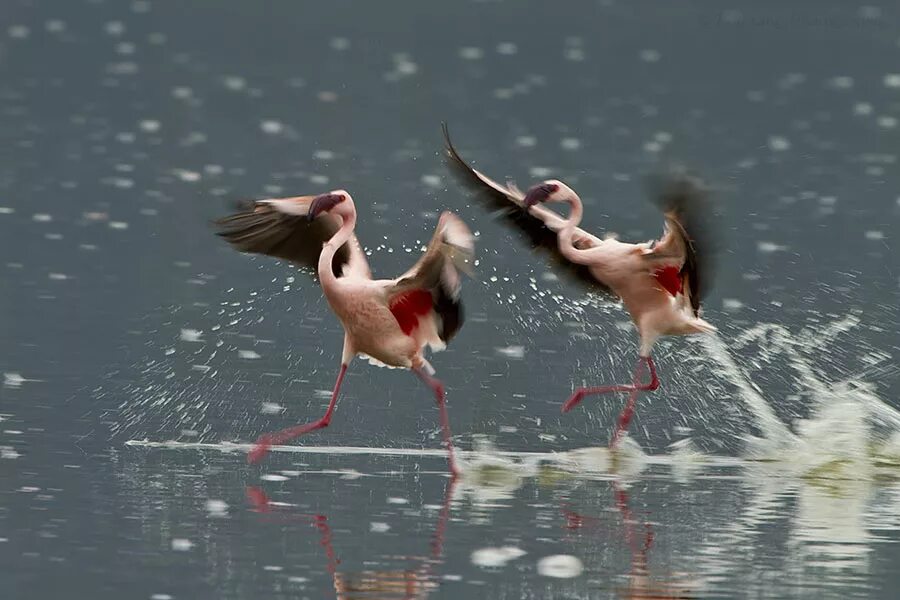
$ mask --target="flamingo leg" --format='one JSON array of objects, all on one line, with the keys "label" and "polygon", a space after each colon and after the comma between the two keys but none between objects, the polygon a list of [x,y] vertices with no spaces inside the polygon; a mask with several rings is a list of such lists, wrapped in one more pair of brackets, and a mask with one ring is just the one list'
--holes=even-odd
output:
[{"label": "flamingo leg", "polygon": [[[616,447],[622,435],[627,429],[633,416],[637,398],[640,392],[656,390],[659,386],[659,380],[657,376],[655,365],[652,357],[648,356],[639,359],[631,384],[593,387],[577,389],[562,407],[562,413],[567,412],[579,404],[586,396],[609,393],[622,392],[629,392],[629,397],[623,410],[619,416],[616,429],[611,442],[611,447]],[[648,368],[652,379],[648,383],[641,382],[645,364]]]},{"label": "flamingo leg", "polygon": [[328,427],[337,402],[342,382],[348,367],[348,363],[342,363],[333,390],[330,402],[324,416],[318,420],[311,423],[291,427],[275,432],[265,434],[259,437],[248,455],[248,462],[254,464],[262,460],[274,445],[279,445],[312,431],[322,428]]},{"label": "flamingo leg", "polygon": [[422,367],[414,367],[413,370],[423,382],[431,388],[435,396],[440,412],[440,419],[444,441],[448,454],[448,461],[452,476],[455,479],[460,473],[454,457],[454,449],[451,437],[449,418],[446,407],[445,394],[444,386],[440,381],[429,374]]}]

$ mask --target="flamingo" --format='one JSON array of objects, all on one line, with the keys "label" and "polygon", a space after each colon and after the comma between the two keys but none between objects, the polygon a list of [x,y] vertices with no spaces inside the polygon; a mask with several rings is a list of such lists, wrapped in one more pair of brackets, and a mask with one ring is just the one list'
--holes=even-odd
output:
[{"label": "flamingo", "polygon": [[[630,384],[577,388],[561,408],[563,413],[573,410],[586,396],[627,391],[630,397],[619,417],[610,444],[614,449],[630,424],[639,392],[658,390],[659,382],[651,351],[661,335],[712,334],[717,329],[701,317],[701,299],[707,290],[707,277],[712,256],[708,251],[712,241],[706,229],[697,222],[711,214],[704,208],[708,194],[706,188],[695,178],[682,172],[655,181],[658,202],[664,211],[665,227],[662,237],[655,242],[626,243],[611,237],[602,239],[580,228],[584,208],[578,194],[563,182],[554,179],[541,182],[523,193],[514,184],[502,185],[476,170],[463,160],[451,142],[446,124],[443,130],[450,165],[463,181],[479,190],[488,192],[495,206],[505,209],[507,217],[530,238],[533,244],[551,251],[563,269],[595,289],[610,291],[621,299],[636,326],[640,338],[639,359]],[[562,203],[570,206],[567,219],[543,206],[544,203]],[[643,381],[644,368],[649,369],[650,381]]]},{"label": "flamingo", "polygon": [[285,259],[305,267],[315,267],[326,299],[343,326],[345,333],[340,367],[328,407],[323,417],[313,422],[262,435],[249,452],[248,462],[259,462],[274,445],[282,444],[309,432],[329,426],[338,398],[342,382],[351,361],[357,354],[367,357],[374,365],[411,369],[434,393],[440,412],[440,420],[451,472],[455,476],[459,473],[455,460],[443,385],[435,376],[435,371],[423,355],[426,346],[439,351],[457,333],[463,322],[460,271],[470,274],[474,252],[473,236],[461,219],[449,212],[442,213],[430,243],[419,261],[398,279],[373,280],[364,252],[354,233],[357,217],[355,205],[347,190],[335,190],[325,194],[255,201],[236,213],[218,220],[219,234],[239,251],[264,254]]}]

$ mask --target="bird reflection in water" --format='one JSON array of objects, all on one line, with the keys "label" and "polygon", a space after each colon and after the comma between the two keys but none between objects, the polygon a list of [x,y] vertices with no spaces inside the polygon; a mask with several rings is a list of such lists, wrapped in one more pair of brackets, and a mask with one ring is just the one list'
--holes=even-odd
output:
[{"label": "bird reflection in water", "polygon": [[[674,577],[651,574],[648,565],[649,554],[654,542],[654,533],[650,521],[634,513],[630,506],[628,492],[617,479],[611,483],[616,508],[621,517],[623,529],[623,538],[630,550],[631,564],[628,576],[628,586],[616,589],[620,598],[632,600],[651,600],[655,599],[688,600],[698,597],[698,583],[686,580],[688,576]],[[571,534],[596,528],[602,524],[603,518],[582,515],[567,504],[563,506],[564,526]]]},{"label": "bird reflection in water", "polygon": [[280,506],[272,502],[262,489],[254,486],[247,486],[246,495],[253,510],[263,515],[283,520],[306,522],[320,532],[319,543],[324,550],[327,561],[326,567],[332,578],[337,600],[425,600],[438,586],[433,568],[442,561],[445,532],[448,524],[457,478],[451,478],[447,484],[441,509],[430,544],[429,556],[405,557],[420,563],[416,568],[411,569],[350,572],[339,570],[341,562],[334,549],[332,532],[326,515],[291,512],[288,507]]}]

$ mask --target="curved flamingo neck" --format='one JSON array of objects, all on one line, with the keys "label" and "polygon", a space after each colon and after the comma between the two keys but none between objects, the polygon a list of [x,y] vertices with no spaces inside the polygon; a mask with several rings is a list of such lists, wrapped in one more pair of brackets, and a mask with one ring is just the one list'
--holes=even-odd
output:
[{"label": "curved flamingo neck", "polygon": [[342,224],[338,231],[325,243],[319,257],[317,269],[320,280],[324,286],[329,283],[334,283],[337,279],[332,266],[334,257],[336,253],[350,238],[353,234],[357,218],[355,208],[351,204],[348,210],[338,213],[342,220]]},{"label": "curved flamingo neck", "polygon": [[583,206],[579,196],[572,190],[568,190],[562,201],[569,205],[570,211],[565,223],[564,229],[574,229],[580,225],[583,215]]},{"label": "curved flamingo neck", "polygon": [[558,234],[558,242],[561,251],[568,259],[578,261],[577,255],[583,251],[574,247],[573,238],[575,229],[580,225],[583,215],[583,206],[579,196],[573,190],[569,189],[564,197],[560,201],[568,204],[570,208],[569,214],[562,228]]}]

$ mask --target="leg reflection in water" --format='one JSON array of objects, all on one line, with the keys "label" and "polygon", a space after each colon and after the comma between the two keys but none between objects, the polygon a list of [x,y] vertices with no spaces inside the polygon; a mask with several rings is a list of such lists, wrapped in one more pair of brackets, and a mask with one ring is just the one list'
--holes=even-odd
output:
[{"label": "leg reflection in water", "polygon": [[[629,549],[631,557],[627,587],[616,589],[620,598],[632,600],[666,599],[673,600],[686,600],[696,598],[699,585],[686,575],[678,576],[651,574],[648,566],[649,554],[654,542],[654,534],[650,521],[635,514],[630,506],[628,492],[617,479],[611,482],[615,506],[621,518],[624,540]],[[601,518],[583,515],[573,509],[569,503],[565,503],[562,510],[565,521],[565,528],[570,534],[597,529],[604,522]]]},{"label": "leg reflection in water", "polygon": [[246,487],[246,496],[253,510],[268,518],[289,521],[306,522],[320,532],[320,544],[324,550],[327,561],[327,570],[331,575],[338,600],[355,600],[361,598],[385,600],[425,600],[438,586],[437,577],[433,570],[434,566],[441,563],[445,536],[457,480],[455,477],[448,480],[441,509],[430,544],[430,555],[411,558],[419,563],[414,569],[349,572],[339,570],[340,561],[334,549],[332,532],[326,516],[321,514],[305,514],[291,511],[288,507],[273,504],[263,490],[254,486]]}]

